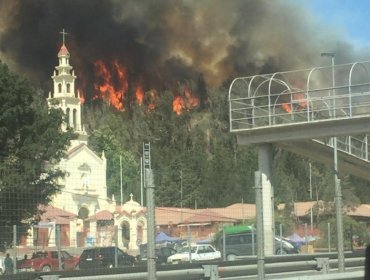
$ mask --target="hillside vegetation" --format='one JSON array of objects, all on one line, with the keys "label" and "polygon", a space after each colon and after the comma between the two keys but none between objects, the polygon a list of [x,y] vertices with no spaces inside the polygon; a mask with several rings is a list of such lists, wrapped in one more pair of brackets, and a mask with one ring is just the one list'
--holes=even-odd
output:
[{"label": "hillside vegetation", "polygon": [[[151,143],[151,162],[154,173],[156,202],[156,206],[170,206],[179,207],[181,203],[181,185],[183,190],[182,201],[184,207],[223,207],[237,202],[254,203],[254,173],[258,167],[257,146],[237,146],[236,136],[229,131],[227,88],[217,88],[206,91],[207,100],[200,108],[184,111],[178,116],[172,109],[172,93],[168,91],[160,93],[156,106],[153,110],[145,106],[132,105],[129,110],[119,112],[106,104],[89,103],[84,106],[84,119],[90,134],[89,145],[100,154],[104,150],[108,159],[108,187],[110,195],[114,194],[116,199],[120,199],[120,155],[122,158],[122,166],[124,201],[129,199],[129,194],[133,192],[135,200],[140,201],[140,161],[143,143]],[[308,160],[283,150],[274,148],[273,161],[273,170],[275,202],[290,205],[295,201],[310,201],[310,172]],[[334,178],[332,168],[312,161],[311,176],[313,200],[334,201]],[[344,205],[350,206],[370,202],[369,187],[368,182],[341,173]]]}]

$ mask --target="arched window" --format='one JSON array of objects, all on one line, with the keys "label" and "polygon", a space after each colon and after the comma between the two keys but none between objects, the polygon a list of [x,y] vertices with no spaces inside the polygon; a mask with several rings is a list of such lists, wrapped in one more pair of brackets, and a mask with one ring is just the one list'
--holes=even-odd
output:
[{"label": "arched window", "polygon": [[61,93],[62,91],[62,86],[59,82],[58,87],[58,93]]},{"label": "arched window", "polygon": [[121,224],[122,230],[122,238],[123,244],[127,249],[128,247],[128,245],[130,241],[130,226],[128,222],[124,222]]},{"label": "arched window", "polygon": [[71,84],[67,83],[67,93],[70,93],[70,85]]},{"label": "arched window", "polygon": [[138,245],[142,244],[143,240],[143,229],[144,225],[142,221],[140,221],[139,223],[138,221],[137,230],[137,239],[136,244]]},{"label": "arched window", "polygon": [[73,109],[73,126],[76,130],[77,128],[77,110],[75,109]]},{"label": "arched window", "polygon": [[67,128],[70,127],[70,108],[67,108],[66,111],[66,120]]},{"label": "arched window", "polygon": [[84,219],[88,218],[89,214],[89,210],[84,206],[80,208],[78,213],[78,217],[82,219]]}]

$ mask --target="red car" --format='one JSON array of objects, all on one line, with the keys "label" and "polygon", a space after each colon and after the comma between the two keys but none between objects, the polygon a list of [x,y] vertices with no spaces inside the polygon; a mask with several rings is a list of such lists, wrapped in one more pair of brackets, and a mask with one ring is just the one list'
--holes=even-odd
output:
[{"label": "red car", "polygon": [[[41,271],[45,272],[50,271],[55,271],[59,270],[58,251],[40,251],[32,253],[32,259],[26,259],[20,260],[17,264],[17,269],[21,270],[30,271]],[[79,260],[79,257],[75,257],[71,255],[65,251],[60,251],[62,264],[62,269],[67,270],[74,270],[78,264]]]}]

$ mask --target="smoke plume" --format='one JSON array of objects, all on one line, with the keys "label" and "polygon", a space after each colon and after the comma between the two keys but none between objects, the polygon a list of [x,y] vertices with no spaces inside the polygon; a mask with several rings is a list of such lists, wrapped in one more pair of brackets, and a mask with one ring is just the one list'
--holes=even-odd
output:
[{"label": "smoke plume", "polygon": [[[334,35],[315,25],[314,19],[299,6],[299,2],[258,0],[235,0],[231,1],[217,0],[159,0],[124,0],[109,1],[95,0],[60,0],[56,1],[44,0],[2,0],[0,4],[0,58],[21,73],[33,80],[35,84],[48,91],[52,88],[50,78],[57,63],[57,53],[61,45],[62,38],[59,32],[64,28],[69,33],[66,37],[66,45],[71,54],[71,62],[78,76],[78,82],[88,98],[94,97],[94,84],[99,83],[94,66],[98,60],[111,67],[116,63],[125,67],[128,83],[128,92],[133,91],[139,83],[144,91],[170,89],[184,81],[194,81],[209,87],[225,85],[234,77],[311,67],[320,63],[320,51],[334,51],[345,59],[352,59],[354,49],[342,38],[340,32]],[[206,94],[199,89],[198,95]]]}]

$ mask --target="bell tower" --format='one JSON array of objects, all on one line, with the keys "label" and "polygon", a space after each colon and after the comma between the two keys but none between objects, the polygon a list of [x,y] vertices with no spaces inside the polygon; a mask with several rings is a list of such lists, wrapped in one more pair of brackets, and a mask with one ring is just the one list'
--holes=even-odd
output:
[{"label": "bell tower", "polygon": [[49,93],[48,101],[49,107],[54,107],[61,108],[65,114],[65,121],[62,126],[62,129],[72,128],[78,135],[78,139],[72,141],[72,147],[82,143],[87,144],[87,135],[82,125],[81,116],[81,103],[80,94],[75,89],[75,81],[77,77],[75,76],[73,68],[69,63],[70,54],[65,43],[65,35],[67,34],[63,29],[61,33],[63,38],[61,47],[58,53],[59,64],[55,68],[54,73],[51,77],[53,81],[53,91]]}]

